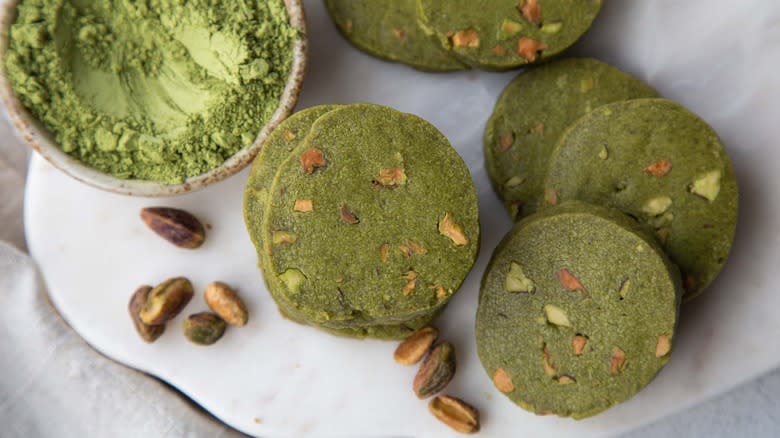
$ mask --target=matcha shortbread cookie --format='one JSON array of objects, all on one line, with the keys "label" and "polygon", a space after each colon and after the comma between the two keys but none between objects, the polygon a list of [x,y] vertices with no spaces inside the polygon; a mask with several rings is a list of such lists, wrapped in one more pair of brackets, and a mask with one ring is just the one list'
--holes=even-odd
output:
[{"label": "matcha shortbread cookie", "polygon": [[[245,222],[251,238],[258,250],[259,262],[261,266],[267,259],[263,250],[261,227],[262,220],[272,183],[278,168],[290,154],[307,136],[312,124],[321,116],[338,107],[334,105],[324,105],[302,110],[286,120],[270,135],[253,164],[245,192],[244,205]],[[391,325],[333,329],[334,328],[323,328],[334,334],[353,337],[365,337],[395,339],[405,337],[417,328],[427,325],[435,315],[426,316],[400,324]],[[266,282],[269,292],[278,304],[280,312],[288,319],[301,323],[309,323],[292,305],[284,300],[284,296],[276,292],[284,286],[274,277],[268,277]]]},{"label": "matcha shortbread cookie", "polygon": [[618,211],[575,202],[569,202],[529,217],[516,224],[494,253],[483,279],[476,322],[477,349],[482,363],[497,389],[521,407],[537,414],[552,414],[579,419],[591,416],[629,399],[649,383],[669,359],[674,339],[681,292],[679,273],[652,237],[631,219]]},{"label": "matcha shortbread cookie", "polygon": [[479,229],[476,195],[472,180],[462,160],[438,131],[422,119],[384,107],[362,104],[335,110],[318,119],[306,140],[283,165],[276,176],[263,228],[271,262],[265,276],[275,276],[284,286],[282,294],[308,322],[334,328],[348,328],[399,324],[433,315],[443,307],[468,273],[475,259],[479,243]]},{"label": "matcha shortbread cookie", "polygon": [[288,157],[297,146],[304,141],[312,125],[319,117],[337,108],[337,105],[320,105],[300,111],[292,115],[280,124],[268,137],[262,148],[253,162],[244,194],[244,219],[251,239],[259,250],[262,245],[262,239],[261,224],[271,185],[279,167]]},{"label": "matcha shortbread cookie", "polygon": [[403,63],[422,70],[435,71],[467,70],[468,66],[454,58],[433,39],[422,31],[417,25],[416,0],[325,0],[328,11],[340,31],[349,42],[360,49],[370,54],[384,59]]},{"label": "matcha shortbread cookie", "polygon": [[494,112],[487,125],[484,140],[486,167],[494,188],[503,200],[512,218],[518,219],[537,210],[543,198],[544,179],[550,155],[565,131],[581,117],[599,106],[618,101],[658,96],[652,88],[628,74],[595,59],[574,58],[552,62],[532,69],[520,75],[507,86],[498,100]]},{"label": "matcha shortbread cookie", "polygon": [[417,0],[419,25],[429,34],[438,39],[441,45],[467,64],[478,68],[502,70],[516,68],[550,58],[561,53],[575,43],[589,28],[601,9],[602,0],[497,0],[485,1],[463,0]]},{"label": "matcha shortbread cookie", "polygon": [[679,265],[683,275],[686,301],[698,295],[715,279],[727,259],[735,234],[738,205],[737,183],[730,159],[717,135],[707,123],[680,105],[664,99],[642,99],[610,104],[597,109],[574,125],[562,139],[551,158],[545,185],[546,203],[575,199],[616,208],[632,216],[653,230],[672,260]]}]

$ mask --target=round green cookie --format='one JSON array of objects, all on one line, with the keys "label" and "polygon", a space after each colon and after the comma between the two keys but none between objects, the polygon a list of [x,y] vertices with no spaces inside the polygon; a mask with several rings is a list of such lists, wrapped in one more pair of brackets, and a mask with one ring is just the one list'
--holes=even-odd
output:
[{"label": "round green cookie", "polygon": [[497,388],[519,406],[536,414],[552,414],[579,419],[594,415],[629,399],[648,384],[669,359],[675,334],[681,292],[679,273],[654,240],[631,219],[617,211],[571,201],[529,217],[516,224],[494,253],[483,279],[476,322],[477,350],[483,366]]},{"label": "round green cookie", "polygon": [[262,239],[261,224],[271,185],[279,167],[288,157],[293,150],[305,139],[313,123],[321,116],[339,107],[338,105],[320,105],[297,112],[281,123],[269,136],[254,161],[251,168],[244,194],[244,219],[251,239],[259,251],[262,246]]},{"label": "round green cookie", "polygon": [[554,57],[573,45],[589,28],[601,9],[602,0],[494,0],[489,2],[468,0],[417,0],[419,23],[423,30],[437,38],[442,46],[469,65],[480,68],[502,70],[515,68]]},{"label": "round green cookie", "polygon": [[618,101],[657,96],[655,90],[632,76],[595,59],[573,58],[548,63],[532,69],[520,75],[505,88],[486,127],[484,142],[484,150],[487,170],[495,190],[504,201],[511,216],[516,219],[532,213],[538,209],[543,198],[544,179],[550,155],[565,131],[581,117],[599,106]]},{"label": "round green cookie", "polygon": [[437,41],[425,34],[417,25],[416,0],[324,0],[330,15],[345,38],[358,48],[372,55],[385,59],[406,64],[421,70],[436,71],[450,71],[467,69],[469,67],[453,57],[439,45]]},{"label": "round green cookie", "polygon": [[281,292],[308,321],[334,328],[351,328],[363,325],[404,324],[411,320],[432,315],[443,307],[471,269],[478,250],[479,230],[476,195],[472,180],[462,160],[438,131],[422,119],[384,107],[363,104],[340,108],[318,119],[306,140],[282,166],[275,180],[263,227],[271,263],[265,276],[275,276],[284,286]]},{"label": "round green cookie", "polygon": [[[253,164],[245,191],[244,202],[245,222],[251,238],[257,247],[260,267],[268,257],[263,257],[261,225],[269,191],[278,168],[295,148],[305,139],[312,124],[321,116],[338,107],[334,105],[324,105],[303,110],[296,113],[286,120],[270,135]],[[368,337],[384,339],[397,339],[405,337],[416,329],[428,324],[435,315],[427,316],[401,324],[350,328],[323,328],[333,334],[352,337]],[[266,283],[269,291],[277,303],[283,316],[298,323],[309,323],[289,304],[284,301],[284,296],[274,292],[283,287],[274,277],[269,277]]]},{"label": "round green cookie", "polygon": [[684,279],[686,301],[698,295],[715,279],[727,259],[734,237],[737,219],[738,195],[737,183],[730,159],[717,135],[709,125],[697,116],[676,103],[661,99],[641,99],[610,104],[595,110],[571,127],[552,155],[545,184],[548,201],[575,199],[616,208],[633,216],[653,230],[673,261],[680,266]]}]

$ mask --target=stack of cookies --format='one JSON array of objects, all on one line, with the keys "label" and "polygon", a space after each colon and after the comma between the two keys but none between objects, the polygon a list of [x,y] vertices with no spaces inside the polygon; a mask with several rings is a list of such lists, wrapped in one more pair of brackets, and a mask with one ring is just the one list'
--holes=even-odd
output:
[{"label": "stack of cookies", "polygon": [[487,2],[470,0],[325,0],[329,13],[345,38],[358,48],[377,57],[406,64],[422,70],[435,71],[448,71],[475,68],[490,70],[504,70],[516,68],[554,57],[570,47],[587,32],[601,9],[602,0],[492,0]]},{"label": "stack of cookies", "polygon": [[707,123],[677,103],[658,97],[654,90],[636,78],[594,59],[567,59],[532,68],[509,84],[500,98],[485,132],[486,165],[494,186],[513,218],[519,221],[499,245],[484,276],[477,316],[477,339],[479,356],[497,388],[520,406],[538,414],[552,414],[582,418],[596,414],[631,397],[649,383],[671,355],[680,303],[700,295],[715,279],[728,257],[736,229],[738,192],[732,164],[716,133]]},{"label": "stack of cookies", "polygon": [[479,245],[479,222],[476,192],[467,167],[443,135],[421,118],[376,105],[357,104],[341,106],[319,106],[296,113],[274,131],[253,165],[245,195],[245,222],[256,249],[267,287],[284,317],[343,336],[400,339],[431,322],[461,285],[475,261]]}]

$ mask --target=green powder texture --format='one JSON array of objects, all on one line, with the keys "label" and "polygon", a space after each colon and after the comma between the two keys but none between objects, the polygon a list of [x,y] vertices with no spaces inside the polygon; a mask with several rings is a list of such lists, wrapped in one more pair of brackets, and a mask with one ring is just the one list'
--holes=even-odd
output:
[{"label": "green powder texture", "polygon": [[299,32],[291,26],[283,0],[21,0],[17,19],[11,28],[9,45],[4,61],[9,81],[24,105],[51,131],[64,151],[89,166],[120,178],[176,183],[216,168],[238,151],[251,144],[277,108],[292,66],[292,44]]}]

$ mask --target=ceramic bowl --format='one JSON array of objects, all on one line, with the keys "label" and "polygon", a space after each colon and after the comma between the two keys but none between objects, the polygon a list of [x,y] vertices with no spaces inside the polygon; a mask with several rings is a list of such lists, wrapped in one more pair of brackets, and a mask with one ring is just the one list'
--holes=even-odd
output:
[{"label": "ceramic bowl", "polygon": [[[278,107],[268,122],[261,130],[253,143],[240,150],[218,167],[200,175],[186,179],[183,183],[171,184],[152,181],[120,179],[92,168],[69,156],[59,147],[52,134],[24,108],[14,93],[6,76],[4,64],[0,61],[0,94],[8,115],[23,140],[56,168],[81,182],[100,189],[120,194],[150,197],[172,196],[197,190],[224,179],[236,173],[251,163],[272,130],[291,114],[297,102],[304,77],[307,59],[306,21],[301,0],[285,0],[292,25],[301,31],[301,37],[293,43],[293,57],[292,68]],[[16,15],[16,6],[19,0],[0,0],[0,60],[2,60],[8,45],[8,31]]]}]

